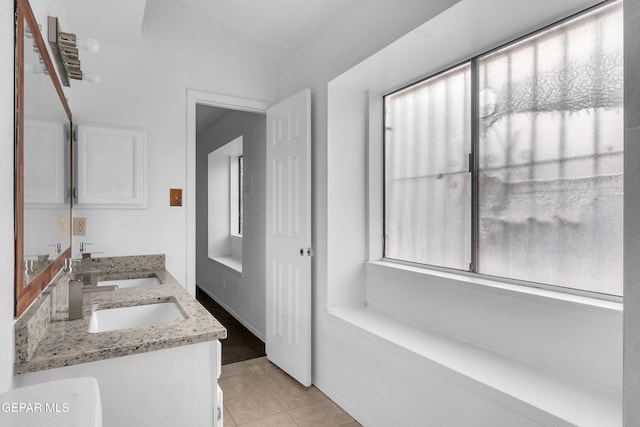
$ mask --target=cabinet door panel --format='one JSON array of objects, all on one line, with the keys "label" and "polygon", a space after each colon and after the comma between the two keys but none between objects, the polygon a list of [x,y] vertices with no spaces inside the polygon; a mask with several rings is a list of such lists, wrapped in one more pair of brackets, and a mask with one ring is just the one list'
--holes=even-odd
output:
[{"label": "cabinet door panel", "polygon": [[76,188],[78,197],[76,207],[135,208],[146,208],[146,133],[145,129],[140,129],[79,125],[77,136],[77,177]]}]

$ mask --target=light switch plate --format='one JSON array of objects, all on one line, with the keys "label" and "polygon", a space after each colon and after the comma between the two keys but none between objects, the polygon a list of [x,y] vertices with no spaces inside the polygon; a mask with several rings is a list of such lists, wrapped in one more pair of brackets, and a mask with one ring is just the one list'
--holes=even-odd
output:
[{"label": "light switch plate", "polygon": [[170,189],[170,206],[182,206],[182,189]]}]

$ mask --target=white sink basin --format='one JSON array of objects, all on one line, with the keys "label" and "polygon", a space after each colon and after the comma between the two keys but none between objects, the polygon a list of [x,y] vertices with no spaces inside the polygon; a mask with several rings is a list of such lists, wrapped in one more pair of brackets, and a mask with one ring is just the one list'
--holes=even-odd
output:
[{"label": "white sink basin", "polygon": [[184,320],[185,318],[177,305],[173,302],[167,302],[163,303],[151,304],[127,307],[98,310],[93,312],[90,319],[89,332],[94,333],[147,326],[151,325]]},{"label": "white sink basin", "polygon": [[97,282],[97,286],[106,286],[117,285],[118,289],[126,288],[130,288],[144,286],[151,286],[158,285],[161,283],[157,277],[143,277],[145,278],[126,279],[122,279],[99,281]]}]

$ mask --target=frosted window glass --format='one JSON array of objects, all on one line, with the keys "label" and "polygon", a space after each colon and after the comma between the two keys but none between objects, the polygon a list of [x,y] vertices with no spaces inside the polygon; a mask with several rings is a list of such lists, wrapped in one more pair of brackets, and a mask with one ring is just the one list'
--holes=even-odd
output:
[{"label": "frosted window glass", "polygon": [[470,150],[470,65],[466,64],[406,89],[385,97],[385,256],[389,258],[467,270],[470,262],[470,201],[471,187],[467,156]]},{"label": "frosted window glass", "polygon": [[478,271],[482,273],[616,295],[622,295],[623,143],[623,38],[622,3],[614,3],[478,59],[480,100],[479,151],[479,226]]}]

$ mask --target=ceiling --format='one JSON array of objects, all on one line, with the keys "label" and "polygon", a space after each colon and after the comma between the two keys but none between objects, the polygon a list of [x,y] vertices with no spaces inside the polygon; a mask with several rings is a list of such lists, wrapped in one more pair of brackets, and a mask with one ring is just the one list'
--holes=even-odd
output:
[{"label": "ceiling", "polygon": [[204,129],[218,120],[224,113],[228,111],[227,109],[198,104],[196,106],[196,133],[200,133]]},{"label": "ceiling", "polygon": [[358,0],[196,0],[168,0],[199,16],[203,17],[219,28],[224,30],[232,35],[243,38],[256,46],[274,61],[278,62],[282,60],[314,36],[333,18]]},{"label": "ceiling", "polygon": [[137,45],[143,30],[143,22],[145,18],[145,9],[151,1],[158,5],[171,3],[193,15],[194,19],[204,19],[233,38],[244,40],[261,52],[268,58],[278,63],[294,52],[319,32],[321,28],[347,8],[359,0],[166,0],[63,0],[70,28],[80,37],[91,37],[102,41],[131,46]]},{"label": "ceiling", "polygon": [[147,0],[62,0],[67,17],[69,28],[62,29],[74,33],[80,38],[90,38],[122,45],[128,45],[132,46],[137,44],[141,34],[146,4]]},{"label": "ceiling", "polygon": [[[103,42],[132,47],[138,45],[145,27],[145,19],[149,20],[158,19],[156,14],[144,14],[152,2],[154,6],[165,6],[172,5],[185,11],[187,16],[192,15],[194,20],[203,20],[228,35],[229,39],[240,40],[277,64],[284,60],[320,32],[320,30],[347,8],[362,0],[144,0],[62,0],[66,13],[69,28],[80,38],[91,37]],[[226,110],[219,108],[199,106],[197,110],[197,127],[198,131],[219,119]],[[154,10],[169,11],[171,8],[161,7]]]}]

